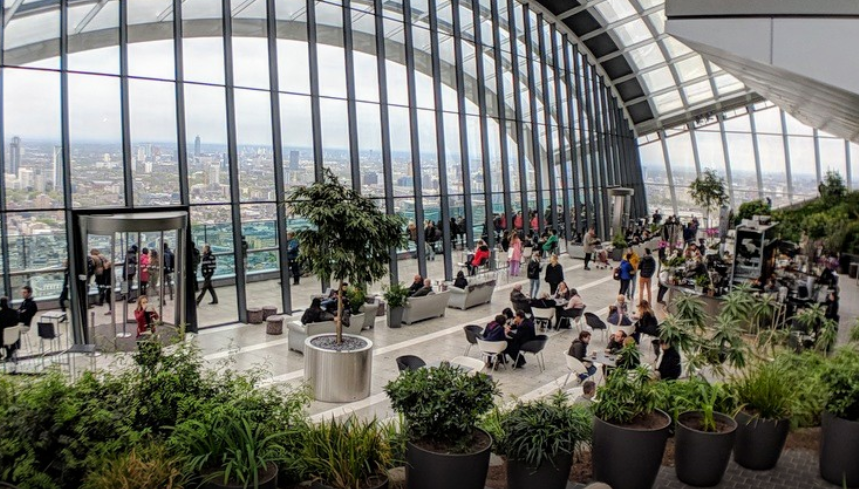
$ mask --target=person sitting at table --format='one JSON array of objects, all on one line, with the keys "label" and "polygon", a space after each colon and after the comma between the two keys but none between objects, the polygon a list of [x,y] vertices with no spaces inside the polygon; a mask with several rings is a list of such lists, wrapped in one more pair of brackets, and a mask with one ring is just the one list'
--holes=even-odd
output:
[{"label": "person sitting at table", "polygon": [[412,294],[411,297],[415,298],[429,295],[433,294],[432,285],[432,279],[425,279],[423,282],[423,286]]},{"label": "person sitting at table", "polygon": [[477,247],[470,261],[466,264],[470,275],[476,275],[478,268],[489,260],[490,254],[489,248],[482,239],[477,242]]},{"label": "person sitting at table", "polygon": [[[654,312],[646,300],[642,300],[638,305],[637,314],[638,318],[634,325],[635,327],[635,331],[633,337],[638,344],[641,333],[657,338],[659,337],[659,324]],[[658,349],[655,354],[658,356]]]},{"label": "person sitting at table", "polygon": [[559,309],[557,314],[559,321],[564,318],[569,318],[570,321],[566,322],[564,326],[559,329],[571,329],[570,322],[575,318],[581,316],[583,310],[585,305],[576,289],[573,288],[568,291],[570,297],[566,305],[561,309]]},{"label": "person sitting at table", "polygon": [[530,301],[529,297],[522,292],[522,284],[516,284],[511,292],[510,296],[510,300],[514,307],[518,307],[522,304],[526,304]]},{"label": "person sitting at table", "polygon": [[502,311],[502,315],[504,315],[506,319],[505,324],[509,326],[513,324],[513,320],[515,319],[515,314],[511,308],[506,308]]},{"label": "person sitting at table", "polygon": [[556,301],[550,298],[549,292],[543,292],[539,298],[533,299],[530,302],[530,308],[536,308],[545,309],[554,308],[556,305]]},{"label": "person sitting at table", "polygon": [[413,282],[410,286],[408,290],[409,296],[413,296],[415,292],[421,289],[424,285],[424,279],[419,273],[414,276]]},{"label": "person sitting at table", "polygon": [[656,371],[659,379],[664,380],[675,380],[679,378],[681,373],[681,358],[679,352],[672,346],[666,342],[661,342],[662,355],[660,363]]},{"label": "person sitting at table", "polygon": [[[515,362],[523,344],[536,338],[536,334],[533,322],[529,319],[523,311],[517,311],[513,326],[506,327],[506,332],[509,339],[507,348],[504,352]],[[526,363],[524,357],[520,357],[513,368],[523,368]]]},{"label": "person sitting at table", "polygon": [[613,305],[609,307],[609,312],[607,320],[608,324],[616,326],[629,326],[633,324],[627,315],[621,313],[619,309]]},{"label": "person sitting at table", "polygon": [[464,289],[468,286],[468,282],[463,271],[460,270],[457,274],[456,278],[452,286],[460,289]]},{"label": "person sitting at table", "polygon": [[578,338],[573,341],[567,353],[568,355],[577,359],[581,362],[587,370],[587,374],[581,372],[578,376],[581,382],[588,377],[593,376],[596,372],[596,368],[591,361],[587,360],[587,350],[592,334],[588,331],[583,331],[579,334]]},{"label": "person sitting at table", "polygon": [[606,353],[615,354],[620,351],[623,347],[624,343],[627,338],[627,334],[622,330],[617,330],[611,337],[606,348]]},{"label": "person sitting at table", "polygon": [[619,294],[616,299],[616,302],[612,305],[616,308],[625,316],[628,315],[628,303],[625,295]]},{"label": "person sitting at table", "polygon": [[556,330],[560,328],[561,319],[563,310],[569,301],[571,294],[566,282],[560,282],[556,291],[552,298],[555,300],[556,313],[555,311],[555,324],[554,326]]},{"label": "person sitting at table", "polygon": [[503,315],[497,315],[492,321],[488,323],[483,332],[482,335],[484,341],[492,341],[494,342],[506,340],[505,331],[506,317]]},{"label": "person sitting at table", "polygon": [[632,337],[626,337],[623,343],[623,346],[618,353],[616,364],[617,368],[620,368],[629,370],[637,368],[640,364],[640,358],[635,341]]},{"label": "person sitting at table", "polygon": [[334,315],[328,312],[321,307],[321,299],[317,297],[312,299],[311,304],[304,312],[301,318],[301,324],[307,324],[330,321],[334,320]]}]

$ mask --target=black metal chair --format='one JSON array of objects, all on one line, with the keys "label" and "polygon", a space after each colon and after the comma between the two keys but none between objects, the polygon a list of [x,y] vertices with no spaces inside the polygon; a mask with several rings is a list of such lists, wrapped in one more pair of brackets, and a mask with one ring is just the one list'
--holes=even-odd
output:
[{"label": "black metal chair", "polygon": [[469,344],[464,354],[465,356],[469,355],[471,347],[477,345],[477,339],[482,337],[482,330],[484,329],[477,325],[468,325],[463,328],[466,336],[466,338]]},{"label": "black metal chair", "polygon": [[577,325],[577,329],[581,330],[580,324],[580,320],[583,316],[586,306],[581,308],[577,308],[565,309],[562,311],[559,323],[559,326],[563,326],[563,323],[567,323],[568,327],[570,322],[571,321]]},{"label": "black metal chair", "polygon": [[601,330],[604,339],[606,338],[607,330],[607,326],[596,314],[588,312],[584,312],[584,316],[586,324],[594,331]]},{"label": "black metal chair", "polygon": [[549,339],[549,337],[545,335],[537,335],[536,338],[525,343],[521,346],[514,365],[517,365],[524,353],[532,353],[537,359],[541,373],[546,369],[542,352],[546,345]]},{"label": "black metal chair", "polygon": [[425,366],[426,362],[419,357],[412,355],[404,355],[396,358],[396,362],[400,372],[408,370],[416,370]]}]

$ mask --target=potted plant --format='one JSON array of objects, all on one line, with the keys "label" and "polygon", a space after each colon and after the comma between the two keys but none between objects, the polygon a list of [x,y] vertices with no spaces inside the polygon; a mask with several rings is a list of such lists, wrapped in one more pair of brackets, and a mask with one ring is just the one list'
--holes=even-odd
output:
[{"label": "potted plant", "polygon": [[752,470],[769,470],[777,465],[790,428],[790,421],[793,387],[784,380],[788,377],[779,363],[760,363],[733,383],[732,387],[738,403],[742,407],[735,417],[738,425],[734,448],[734,459],[739,465]]},{"label": "potted plant", "polygon": [[350,306],[352,310],[352,314],[358,314],[362,312],[363,308],[366,303],[367,297],[365,288],[362,286],[351,285],[347,287],[346,295],[349,301]]},{"label": "potted plant", "polygon": [[528,489],[537,487],[547,489],[563,489],[567,487],[575,450],[591,441],[592,414],[587,406],[569,404],[564,393],[558,392],[552,398],[518,404],[509,411],[499,412],[494,452],[506,457],[508,489]]},{"label": "potted plant", "polygon": [[647,369],[639,368],[634,370],[616,369],[609,377],[604,387],[598,390],[599,402],[594,404],[593,445],[592,450],[594,479],[619,489],[649,489],[653,486],[659,470],[669,432],[671,420],[667,414],[657,408],[658,397],[654,382],[650,381]]},{"label": "potted plant", "polygon": [[286,451],[281,442],[287,433],[266,434],[266,426],[262,423],[255,423],[238,408],[217,408],[201,419],[189,419],[176,426],[170,438],[170,442],[178,452],[187,457],[187,470],[202,477],[204,489],[277,489],[278,463],[286,459]]},{"label": "potted plant", "polygon": [[623,259],[624,253],[628,246],[628,243],[625,238],[622,232],[617,232],[614,236],[612,240],[612,259],[615,261],[620,261]]},{"label": "potted plant", "polygon": [[717,411],[731,407],[732,402],[720,384],[710,384],[702,380],[688,381],[692,389],[685,401],[691,410],[679,414],[676,419],[675,430],[675,472],[680,481],[693,486],[706,487],[715,486],[721,481],[729,462],[734,443],[737,423],[731,416]]},{"label": "potted plant", "polygon": [[390,286],[386,287],[384,292],[383,297],[387,304],[387,323],[390,328],[398,328],[402,326],[402,320],[404,312],[404,308],[408,299],[409,291],[406,287],[399,283],[392,283]]},{"label": "potted plant", "polygon": [[305,341],[305,379],[312,389],[317,400],[328,402],[348,402],[368,397],[370,393],[372,366],[372,341],[359,335],[343,335],[343,292],[347,281],[357,284],[371,283],[387,275],[387,264],[390,258],[390,250],[405,244],[402,234],[403,220],[400,216],[383,214],[372,200],[341,184],[330,169],[326,169],[322,180],[309,186],[294,188],[288,198],[291,212],[308,220],[311,226],[296,232],[304,263],[321,279],[332,279],[337,285],[337,310],[334,335],[327,334],[308,337]]},{"label": "potted plant", "polygon": [[702,174],[691,183],[689,187],[689,194],[695,204],[701,206],[705,212],[706,227],[710,228],[710,214],[712,209],[718,208],[728,203],[730,199],[727,192],[724,179],[719,176],[715,170],[709,169],[705,169]]},{"label": "potted plant", "polygon": [[387,471],[395,465],[392,448],[389,442],[386,429],[374,419],[368,421],[360,420],[353,415],[344,421],[330,420],[311,427],[307,432],[302,444],[300,459],[302,477],[312,481],[314,489],[386,489],[388,485]]},{"label": "potted plant", "polygon": [[487,432],[477,427],[477,421],[494,407],[494,397],[498,395],[497,384],[485,374],[479,373],[472,375],[455,366],[443,363],[440,367],[426,368],[402,372],[399,377],[386,385],[385,390],[391,402],[393,410],[403,416],[407,439],[406,458],[406,480],[408,489],[484,489],[487,474],[492,440]]},{"label": "potted plant", "polygon": [[694,279],[695,287],[695,291],[699,293],[703,293],[705,288],[709,286],[710,282],[708,275],[699,275]]},{"label": "potted plant", "polygon": [[840,486],[849,487],[859,486],[859,446],[859,352],[853,347],[844,347],[827,364],[820,378],[827,398],[822,419],[822,433],[820,453],[820,472],[822,477],[829,482]]}]

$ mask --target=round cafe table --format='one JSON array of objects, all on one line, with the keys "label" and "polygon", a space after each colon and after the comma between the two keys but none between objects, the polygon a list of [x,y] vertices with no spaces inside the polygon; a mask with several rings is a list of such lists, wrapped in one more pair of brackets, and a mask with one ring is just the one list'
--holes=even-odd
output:
[{"label": "round cafe table", "polygon": [[586,359],[595,365],[600,365],[602,372],[602,381],[604,382],[607,376],[607,369],[616,367],[617,354],[609,354],[602,350],[593,352],[587,355]]}]

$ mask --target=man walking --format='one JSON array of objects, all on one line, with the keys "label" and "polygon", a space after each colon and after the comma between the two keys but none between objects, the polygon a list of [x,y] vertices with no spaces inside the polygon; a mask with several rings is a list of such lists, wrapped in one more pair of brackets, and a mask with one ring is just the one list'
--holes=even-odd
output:
[{"label": "man walking", "polygon": [[639,302],[641,302],[647,294],[647,303],[652,304],[651,279],[655,273],[657,268],[657,263],[649,248],[645,248],[645,255],[641,260],[639,267]]},{"label": "man walking", "polygon": [[210,246],[208,245],[204,245],[201,260],[202,273],[204,281],[203,287],[200,294],[197,299],[196,303],[199,306],[207,291],[211,294],[212,300],[209,304],[213,305],[218,303],[217,295],[212,284],[212,278],[216,269],[217,263],[216,257],[212,252]]}]

